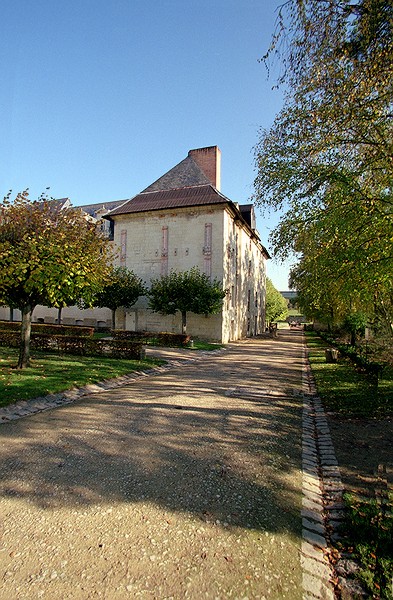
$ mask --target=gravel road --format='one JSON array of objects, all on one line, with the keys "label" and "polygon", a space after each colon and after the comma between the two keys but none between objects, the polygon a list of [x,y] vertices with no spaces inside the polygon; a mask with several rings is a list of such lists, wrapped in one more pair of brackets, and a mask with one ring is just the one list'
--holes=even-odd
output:
[{"label": "gravel road", "polygon": [[300,599],[302,595],[299,553],[301,542],[301,389],[302,349],[300,332],[280,332],[278,339],[263,338],[232,344],[220,353],[139,379],[133,384],[87,397],[76,403],[6,424],[0,427],[0,600],[141,599]]}]

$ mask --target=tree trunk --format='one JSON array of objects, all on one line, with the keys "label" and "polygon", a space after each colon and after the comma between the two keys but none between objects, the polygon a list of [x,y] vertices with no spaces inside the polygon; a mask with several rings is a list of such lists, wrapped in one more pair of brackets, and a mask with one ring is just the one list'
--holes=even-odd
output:
[{"label": "tree trunk", "polygon": [[9,319],[12,323],[14,320],[14,309],[13,307],[9,307],[10,315]]},{"label": "tree trunk", "polygon": [[58,310],[58,317],[57,319],[58,325],[61,325],[62,312],[62,308],[64,307],[59,307]]},{"label": "tree trunk", "polygon": [[386,309],[383,301],[381,301],[378,308],[376,312],[378,312],[382,314],[382,318],[385,322],[387,329],[390,333],[390,334],[393,338],[393,324],[391,319],[391,315],[389,313]]},{"label": "tree trunk", "polygon": [[182,334],[186,334],[186,328],[187,324],[186,317],[186,311],[182,311],[181,316],[182,314]]},{"label": "tree trunk", "polygon": [[26,367],[30,366],[30,348],[31,326],[32,314],[34,307],[27,305],[22,308],[21,342],[20,345],[19,358],[17,366],[17,369],[22,369]]},{"label": "tree trunk", "polygon": [[116,313],[116,309],[112,309],[112,329],[115,330],[116,326],[116,318],[115,320]]}]

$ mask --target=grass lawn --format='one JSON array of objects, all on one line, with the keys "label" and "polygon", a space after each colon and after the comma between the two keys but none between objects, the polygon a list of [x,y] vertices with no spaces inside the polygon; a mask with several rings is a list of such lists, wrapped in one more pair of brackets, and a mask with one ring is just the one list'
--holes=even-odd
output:
[{"label": "grass lawn", "polygon": [[59,356],[59,355],[41,352],[34,352],[31,367],[23,370],[16,370],[12,367],[17,363],[18,349],[0,347],[0,406],[4,406],[19,400],[25,400],[51,393],[57,393],[73,387],[77,387],[111,378],[162,363],[162,361],[150,359],[139,361],[98,357]]},{"label": "grass lawn", "polygon": [[[18,400],[24,400],[59,392],[75,387],[79,387],[91,383],[95,383],[158,364],[162,364],[162,361],[155,359],[147,359],[140,361],[114,359],[99,357],[83,357],[53,354],[35,351],[31,362],[32,366],[24,370],[17,370],[13,368],[18,358],[18,349],[0,347],[0,407],[5,406]],[[222,345],[195,340],[193,347],[188,349],[209,351],[219,349]],[[98,334],[103,338],[109,334]]]},{"label": "grass lawn", "polygon": [[193,346],[188,348],[191,349],[196,350],[211,351],[219,349],[223,347],[223,345],[218,343],[211,343],[199,340],[194,340],[193,342]]},{"label": "grass lawn", "polygon": [[319,394],[323,399],[326,410],[335,412],[353,418],[367,418],[384,417],[393,415],[393,370],[392,366],[384,368],[383,379],[378,381],[378,385],[373,384],[365,373],[361,372],[347,359],[339,359],[337,363],[327,363],[325,357],[325,349],[329,346],[313,332],[305,332],[309,355],[310,363]]},{"label": "grass lawn", "polygon": [[[367,593],[367,598],[393,600],[393,497],[389,489],[388,479],[383,485],[373,474],[376,465],[382,463],[390,466],[392,461],[390,440],[393,409],[393,369],[386,367],[383,373],[383,379],[378,381],[378,385],[372,384],[366,374],[360,371],[347,359],[339,359],[337,363],[326,363],[325,349],[329,346],[313,332],[305,332],[311,367],[318,391],[326,410],[330,413],[332,433],[345,489],[344,499],[347,509],[342,531],[342,540],[337,543],[337,550],[346,552],[355,558],[360,567],[357,576]],[[385,490],[383,500],[376,494],[377,488]]]}]

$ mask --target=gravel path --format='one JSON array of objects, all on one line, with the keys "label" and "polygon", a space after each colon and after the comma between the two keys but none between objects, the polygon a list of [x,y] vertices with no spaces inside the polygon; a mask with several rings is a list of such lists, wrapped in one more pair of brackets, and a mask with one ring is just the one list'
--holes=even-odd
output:
[{"label": "gravel path", "polygon": [[0,426],[0,600],[53,600],[102,598],[109,599],[255,598],[302,599],[302,582],[299,555],[301,544],[301,513],[302,345],[300,332],[280,332],[278,339],[254,339],[228,346],[222,353],[139,379],[130,385],[86,397],[75,403]]}]

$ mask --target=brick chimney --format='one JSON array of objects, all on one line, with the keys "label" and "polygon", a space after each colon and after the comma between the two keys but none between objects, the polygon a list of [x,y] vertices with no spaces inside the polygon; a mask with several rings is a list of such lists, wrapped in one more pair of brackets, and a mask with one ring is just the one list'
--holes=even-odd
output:
[{"label": "brick chimney", "polygon": [[189,151],[188,155],[191,156],[211,182],[214,187],[220,190],[221,180],[221,152],[217,145],[208,147],[191,150]]}]

